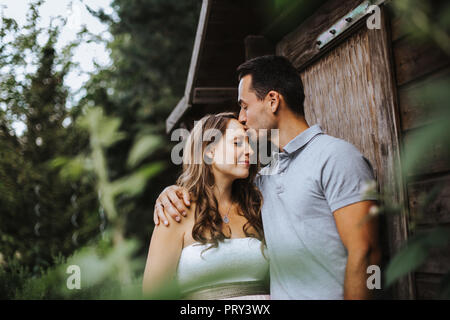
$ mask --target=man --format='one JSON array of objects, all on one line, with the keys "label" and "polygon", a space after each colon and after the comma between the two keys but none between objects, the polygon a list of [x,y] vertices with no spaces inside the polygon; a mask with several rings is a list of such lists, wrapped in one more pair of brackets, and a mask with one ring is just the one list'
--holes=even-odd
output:
[{"label": "man", "polygon": [[[304,100],[303,85],[296,70],[287,59],[277,56],[264,56],[247,61],[238,67],[239,87],[240,122],[261,135],[262,129],[278,129],[278,145],[280,152],[274,154],[275,162],[262,169],[255,182],[261,190],[263,197],[262,218],[270,262],[271,299],[365,299],[371,296],[366,284],[368,265],[379,264],[381,256],[378,244],[377,219],[367,219],[371,208],[375,203],[376,197],[363,195],[366,183],[374,180],[372,167],[366,158],[350,143],[323,133],[318,125],[309,126],[305,119],[303,107]],[[189,195],[181,188],[172,186],[165,189],[159,197],[155,206],[155,224],[161,219],[167,224],[165,213],[170,215],[177,221],[181,220],[184,204],[189,205]]]}]

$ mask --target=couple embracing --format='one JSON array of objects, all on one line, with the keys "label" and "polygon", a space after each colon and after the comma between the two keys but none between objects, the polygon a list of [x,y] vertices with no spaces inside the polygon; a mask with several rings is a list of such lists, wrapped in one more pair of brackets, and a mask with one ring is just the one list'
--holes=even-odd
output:
[{"label": "couple embracing", "polygon": [[[376,205],[376,197],[364,193],[366,186],[374,181],[373,170],[368,160],[350,143],[323,133],[319,125],[309,126],[305,119],[303,105],[305,96],[301,79],[296,70],[286,58],[278,56],[264,56],[247,61],[238,67],[239,93],[238,101],[241,108],[238,116],[231,113],[209,114],[197,122],[187,139],[183,154],[183,171],[175,186],[168,187],[159,195],[154,212],[155,224],[144,274],[143,289],[145,293],[155,293],[169,284],[174,284],[183,299],[366,299],[372,296],[366,284],[368,266],[380,264],[381,256],[378,241],[378,227],[376,218],[367,219],[371,208]],[[252,136],[249,132],[257,132],[256,139],[275,128],[278,136],[272,140],[280,150],[274,152],[272,162],[261,169],[258,163],[249,160],[255,155],[250,143]],[[207,132],[220,132],[219,138],[212,139]]]}]

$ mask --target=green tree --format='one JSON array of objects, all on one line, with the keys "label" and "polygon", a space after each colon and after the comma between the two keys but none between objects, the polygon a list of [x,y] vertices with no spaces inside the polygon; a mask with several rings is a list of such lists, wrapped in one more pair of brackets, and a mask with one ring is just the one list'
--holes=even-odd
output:
[{"label": "green tree", "polygon": [[[127,235],[137,235],[143,244],[139,253],[145,253],[153,226],[152,210],[157,196],[164,187],[175,182],[179,169],[173,165],[170,158],[171,144],[166,143],[165,121],[171,111],[183,94],[201,5],[201,1],[151,0],[115,0],[111,3],[115,13],[109,16],[102,11],[96,12],[89,10],[108,26],[113,38],[108,44],[111,54],[112,63],[109,68],[105,68],[93,74],[86,88],[87,93],[78,106],[78,113],[87,106],[93,105],[102,107],[107,115],[121,118],[121,130],[127,133],[127,137],[110,148],[107,153],[107,160],[110,169],[108,173],[113,180],[129,173],[128,158],[132,145],[136,144],[143,151],[142,166],[155,161],[162,161],[166,164],[165,168],[147,184],[143,193],[135,198],[119,197],[118,204],[119,210],[127,212]],[[163,141],[156,152],[146,153],[144,151]],[[154,138],[148,139],[150,133]]]},{"label": "green tree", "polygon": [[[65,76],[74,66],[71,61],[71,51],[78,45],[77,41],[69,44],[61,52],[57,52],[54,48],[64,21],[56,18],[48,28],[39,28],[37,24],[39,19],[38,10],[43,1],[37,1],[30,4],[26,24],[21,29],[14,20],[3,16],[0,32],[0,107],[0,144],[1,148],[0,169],[0,216],[0,251],[5,260],[19,258],[23,265],[30,267],[35,274],[52,264],[54,255],[68,255],[98,232],[98,215],[91,216],[97,209],[97,202],[92,183],[69,182],[61,179],[57,172],[49,166],[49,161],[55,157],[63,155],[69,156],[77,154],[88,142],[86,134],[72,125],[62,125],[70,115],[66,105],[69,92],[64,83]],[[21,122],[26,128],[20,135],[13,130],[13,123]],[[42,36],[46,41],[41,45],[38,40]],[[71,220],[74,213],[78,215],[77,220]],[[76,225],[78,234],[74,237]]]}]

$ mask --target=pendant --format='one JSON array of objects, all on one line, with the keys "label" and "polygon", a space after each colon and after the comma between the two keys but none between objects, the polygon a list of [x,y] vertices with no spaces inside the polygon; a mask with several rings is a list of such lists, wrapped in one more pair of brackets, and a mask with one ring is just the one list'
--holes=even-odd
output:
[{"label": "pendant", "polygon": [[224,218],[223,216],[223,220],[227,225],[229,223],[229,219],[226,215]]}]

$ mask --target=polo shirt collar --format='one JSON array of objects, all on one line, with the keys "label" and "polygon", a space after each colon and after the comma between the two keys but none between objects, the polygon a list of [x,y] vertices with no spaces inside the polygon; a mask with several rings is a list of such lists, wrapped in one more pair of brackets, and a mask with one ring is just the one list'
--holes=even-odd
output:
[{"label": "polo shirt collar", "polygon": [[302,132],[290,141],[288,143],[284,148],[284,152],[288,154],[290,154],[298,150],[303,147],[311,141],[313,137],[314,137],[319,134],[322,134],[323,132],[321,128],[318,124],[315,124],[304,131]]}]

